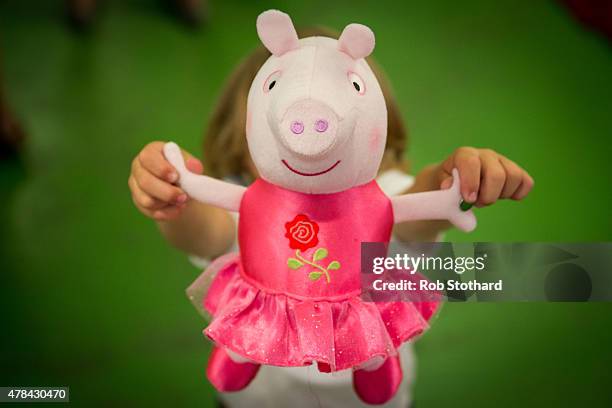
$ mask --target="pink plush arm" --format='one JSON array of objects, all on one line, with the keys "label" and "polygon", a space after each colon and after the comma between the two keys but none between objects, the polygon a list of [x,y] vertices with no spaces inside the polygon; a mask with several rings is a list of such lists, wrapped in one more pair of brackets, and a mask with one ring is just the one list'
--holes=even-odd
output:
[{"label": "pink plush arm", "polygon": [[245,188],[234,184],[218,180],[207,176],[194,174],[187,169],[179,147],[174,142],[169,142],[164,145],[163,153],[166,158],[175,168],[179,175],[179,185],[190,197],[198,201],[231,211],[238,212],[240,204]]},{"label": "pink plush arm", "polygon": [[463,212],[460,208],[461,199],[459,175],[455,168],[453,171],[453,183],[450,189],[435,191],[410,194],[403,195],[391,198],[394,216],[394,222],[397,223],[408,221],[427,220],[448,220],[458,228],[464,231],[468,232],[474,229],[476,225],[476,220],[472,210]]}]

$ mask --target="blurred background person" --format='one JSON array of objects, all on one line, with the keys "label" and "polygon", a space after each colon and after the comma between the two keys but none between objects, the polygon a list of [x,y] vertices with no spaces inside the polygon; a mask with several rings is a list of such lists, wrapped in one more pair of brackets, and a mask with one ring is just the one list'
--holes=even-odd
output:
[{"label": "blurred background person", "polygon": [[561,0],[561,3],[565,5],[574,16],[586,26],[595,31],[605,36],[608,40],[612,40],[612,1],[608,0]]},{"label": "blurred background person", "polygon": [[[6,99],[6,96],[3,90],[2,81],[3,81],[1,69],[0,70],[0,159],[12,156],[14,156],[23,145],[25,138],[25,134],[21,126],[11,110]],[[0,69],[2,61],[0,57]]]},{"label": "blurred background person", "polygon": [[[163,0],[166,6],[179,18],[185,23],[192,26],[197,26],[207,18],[207,0]],[[92,24],[95,18],[97,9],[104,0],[66,0],[69,21],[78,29],[86,29]]]}]

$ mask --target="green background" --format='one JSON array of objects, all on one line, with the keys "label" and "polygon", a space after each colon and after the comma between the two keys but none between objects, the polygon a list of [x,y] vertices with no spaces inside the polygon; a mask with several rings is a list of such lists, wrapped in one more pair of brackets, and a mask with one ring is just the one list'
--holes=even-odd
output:
[{"label": "green background", "polygon": [[[496,149],[526,167],[536,179],[535,190],[524,202],[502,202],[478,212],[479,228],[469,236],[452,230],[447,239],[462,241],[611,241],[612,173],[612,52],[606,40],[582,28],[555,2],[524,1],[296,2],[212,1],[210,20],[199,32],[183,27],[154,1],[108,1],[89,35],[77,35],[64,25],[61,1],[31,2],[12,1],[0,2],[0,45],[6,94],[30,135],[22,160],[0,162],[0,385],[70,385],[73,405],[147,405],[214,406],[213,391],[203,376],[209,346],[200,333],[204,324],[182,292],[198,273],[182,254],[168,247],[150,220],[137,213],[131,202],[126,183],[131,159],[149,140],[172,139],[199,155],[204,126],[227,73],[257,42],[254,24],[258,12],[277,7],[291,14],[296,25],[323,24],[339,30],[352,21],[372,26],[378,41],[374,56],[388,73],[410,131],[409,157],[415,170],[445,157],[462,144]],[[458,406],[611,406],[612,312],[611,304],[524,304],[447,304],[430,331],[417,344],[419,364],[415,395],[417,407]]]}]

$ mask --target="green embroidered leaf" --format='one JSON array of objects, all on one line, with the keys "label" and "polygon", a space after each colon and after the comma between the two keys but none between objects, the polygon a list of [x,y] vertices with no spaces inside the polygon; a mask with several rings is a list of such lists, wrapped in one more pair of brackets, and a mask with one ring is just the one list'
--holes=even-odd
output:
[{"label": "green embroidered leaf", "polygon": [[316,261],[326,258],[328,254],[328,250],[325,248],[318,248],[315,252],[313,256],[313,260]]},{"label": "green embroidered leaf", "polygon": [[337,261],[333,261],[328,265],[327,269],[330,270],[336,270],[340,269],[341,266],[339,262]]},{"label": "green embroidered leaf", "polygon": [[319,279],[322,275],[322,273],[320,272],[312,271],[308,276],[310,280],[315,281]]},{"label": "green embroidered leaf", "polygon": [[294,270],[298,269],[305,264],[302,263],[302,262],[297,259],[293,258],[288,258],[287,262],[287,266],[292,269]]}]

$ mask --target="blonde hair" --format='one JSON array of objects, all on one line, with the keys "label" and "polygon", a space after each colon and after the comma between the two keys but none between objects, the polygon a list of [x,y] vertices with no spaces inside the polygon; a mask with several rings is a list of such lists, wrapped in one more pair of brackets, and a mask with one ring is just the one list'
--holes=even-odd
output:
[{"label": "blonde hair", "polygon": [[[259,46],[244,59],[234,70],[227,81],[211,117],[205,134],[204,149],[204,165],[207,173],[214,177],[221,178],[238,174],[248,180],[252,180],[255,176],[247,167],[249,156],[245,133],[246,123],[247,98],[250,86],[258,71],[271,54],[264,46]],[[395,98],[391,91],[388,80],[378,65],[369,57],[367,61],[378,80],[384,95],[388,114],[388,126],[386,147],[381,166],[381,170],[396,167],[407,171],[407,162],[404,157],[404,153],[407,142],[407,133]],[[298,30],[299,37],[321,36],[338,38],[338,33],[326,28],[317,27]]]}]

